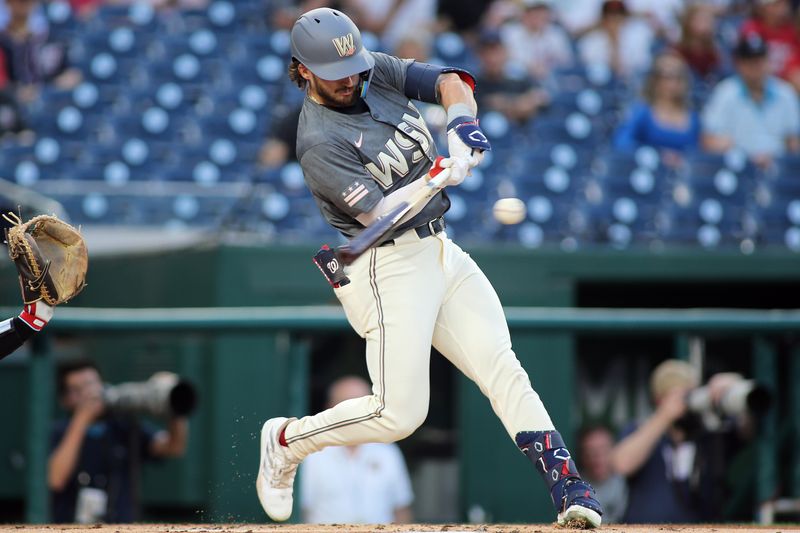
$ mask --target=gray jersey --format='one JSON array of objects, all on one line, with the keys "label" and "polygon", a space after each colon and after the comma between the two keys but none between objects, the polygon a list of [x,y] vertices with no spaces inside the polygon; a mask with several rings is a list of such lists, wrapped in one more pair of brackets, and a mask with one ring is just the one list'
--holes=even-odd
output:
[{"label": "gray jersey", "polygon": [[[371,81],[365,100],[370,111],[357,114],[349,114],[320,105],[306,97],[298,125],[297,156],[304,173],[306,182],[327,222],[347,236],[352,237],[364,228],[354,217],[372,210],[384,196],[424,176],[429,170],[437,155],[437,151],[431,135],[418,110],[404,93],[406,70],[412,60],[402,60],[395,57],[373,52],[375,64]],[[443,215],[449,207],[449,200],[443,190],[435,196],[420,213],[397,229],[391,238],[409,228],[423,225],[430,220]]]}]

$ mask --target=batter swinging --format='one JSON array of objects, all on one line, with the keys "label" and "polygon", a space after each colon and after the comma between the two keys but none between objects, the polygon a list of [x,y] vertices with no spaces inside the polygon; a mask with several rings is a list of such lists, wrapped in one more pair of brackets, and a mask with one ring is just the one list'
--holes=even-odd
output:
[{"label": "batter swinging", "polygon": [[[397,441],[410,435],[426,418],[430,396],[429,361],[431,344],[480,387],[518,448],[535,464],[549,488],[559,523],[571,522],[594,528],[600,525],[602,511],[592,489],[581,477],[550,417],[511,348],[510,336],[500,302],[489,281],[471,258],[446,236],[442,217],[451,204],[443,189],[421,208],[412,211],[383,244],[368,251],[345,270],[350,282],[333,288],[354,330],[366,340],[366,357],[373,395],[346,401],[318,414],[298,419],[274,418],[265,422],[261,432],[261,458],[256,490],[269,517],[282,522],[291,516],[293,484],[297,465],[308,455],[328,446]],[[290,78],[307,93],[298,128],[297,154],[308,185],[328,223],[350,238],[421,187],[437,154],[431,134],[411,99],[441,104],[448,113],[448,157],[441,165],[450,169],[449,186],[457,186],[490,146],[475,120],[474,81],[469,73],[371,52],[362,47],[360,31],[344,13],[323,7],[303,14],[292,28]]]}]

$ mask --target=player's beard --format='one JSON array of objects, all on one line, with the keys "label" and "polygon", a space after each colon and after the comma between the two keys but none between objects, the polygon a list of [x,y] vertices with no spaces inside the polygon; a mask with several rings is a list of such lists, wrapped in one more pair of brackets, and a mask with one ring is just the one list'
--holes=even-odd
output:
[{"label": "player's beard", "polygon": [[[315,83],[311,86],[317,97],[323,105],[330,107],[349,107],[356,103],[359,96],[357,85],[349,88],[343,87],[339,87],[331,91],[319,83]],[[351,90],[351,94],[344,94]]]}]

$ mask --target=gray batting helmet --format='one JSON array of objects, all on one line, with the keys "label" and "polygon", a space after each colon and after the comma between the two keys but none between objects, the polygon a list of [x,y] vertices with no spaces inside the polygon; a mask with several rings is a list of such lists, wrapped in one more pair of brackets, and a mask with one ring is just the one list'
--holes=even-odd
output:
[{"label": "gray batting helmet", "polygon": [[362,44],[360,31],[350,18],[342,12],[328,8],[318,8],[304,13],[295,23],[291,32],[291,55],[302,63],[315,75],[325,80],[336,80],[371,70],[374,65],[374,59]]}]

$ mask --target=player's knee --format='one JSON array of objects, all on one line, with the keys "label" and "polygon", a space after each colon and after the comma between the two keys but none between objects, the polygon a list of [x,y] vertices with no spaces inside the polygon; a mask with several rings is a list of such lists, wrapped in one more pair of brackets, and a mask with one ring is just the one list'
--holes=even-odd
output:
[{"label": "player's knee", "polygon": [[382,415],[385,419],[390,430],[392,441],[400,440],[409,436],[419,427],[423,424],[427,416],[428,408],[427,400],[423,405],[422,402],[415,402],[400,406],[396,409],[387,409]]}]

